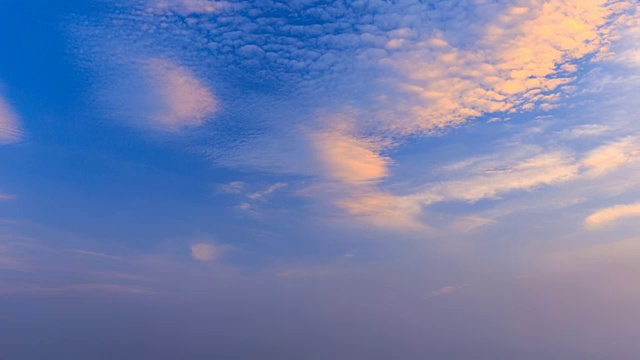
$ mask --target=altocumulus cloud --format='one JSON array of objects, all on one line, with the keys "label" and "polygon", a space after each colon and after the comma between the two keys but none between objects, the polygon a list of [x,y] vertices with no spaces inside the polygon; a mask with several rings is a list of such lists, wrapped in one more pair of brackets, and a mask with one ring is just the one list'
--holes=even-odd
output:
[{"label": "altocumulus cloud", "polygon": [[[589,171],[594,177],[637,158],[631,138],[609,148],[596,149],[586,158],[567,149],[558,149],[500,163],[501,170],[490,173],[478,168],[468,168],[466,176],[412,186],[402,195],[391,192],[387,185],[395,180],[389,166],[395,163],[389,154],[416,135],[435,134],[482,116],[505,117],[538,109],[549,110],[561,105],[565,95],[575,90],[581,70],[599,61],[616,58],[612,46],[637,24],[634,19],[635,3],[621,1],[529,0],[513,4],[438,2],[405,1],[400,3],[376,2],[339,3],[165,0],[156,2],[134,1],[128,11],[114,11],[98,30],[135,44],[138,52],[148,56],[136,69],[152,95],[135,101],[145,125],[164,132],[203,127],[218,108],[218,100],[206,84],[214,78],[230,84],[244,81],[257,86],[253,97],[239,90],[223,93],[233,111],[258,104],[248,115],[247,133],[238,133],[201,145],[223,165],[315,176],[316,186],[332,198],[327,200],[344,212],[373,223],[401,227],[416,227],[423,206],[446,201],[475,202],[482,199],[494,199],[504,194],[574,181]],[[102,46],[93,29],[85,30],[84,39],[96,48]],[[611,164],[607,159],[621,152],[625,153]],[[264,90],[295,88],[295,93]],[[329,122],[323,114],[335,114]],[[127,58],[127,54],[116,53],[115,57]]]}]

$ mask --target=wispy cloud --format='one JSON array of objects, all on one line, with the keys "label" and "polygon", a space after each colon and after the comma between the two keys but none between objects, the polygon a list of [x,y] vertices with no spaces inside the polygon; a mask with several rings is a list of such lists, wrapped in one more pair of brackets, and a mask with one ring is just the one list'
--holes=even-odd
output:
[{"label": "wispy cloud", "polygon": [[69,250],[66,251],[68,251],[79,255],[93,257],[111,260],[121,260],[122,258],[118,256],[102,253],[93,251],[77,249],[73,249]]},{"label": "wispy cloud", "polygon": [[66,293],[70,292],[75,293],[99,293],[120,294],[143,295],[161,295],[162,293],[142,287],[138,286],[114,284],[105,284],[92,283],[88,284],[73,284],[56,287],[30,286],[0,286],[0,293],[5,294],[36,293]]},{"label": "wispy cloud", "polygon": [[159,11],[175,11],[182,15],[187,16],[193,14],[204,14],[213,13],[229,7],[231,3],[226,1],[196,0],[148,0],[149,5]]},{"label": "wispy cloud", "polygon": [[447,295],[451,294],[458,291],[464,287],[465,285],[456,286],[454,285],[449,285],[442,287],[442,288],[431,291],[427,298],[428,299],[429,299],[440,296]]},{"label": "wispy cloud", "polygon": [[214,261],[219,254],[219,250],[217,246],[212,243],[208,242],[202,242],[200,243],[195,243],[190,246],[191,253],[191,257],[195,260],[202,261]]},{"label": "wispy cloud", "polygon": [[267,187],[266,189],[248,194],[247,197],[250,199],[255,200],[259,200],[277,191],[282,188],[286,187],[289,184],[281,182],[279,182],[274,184]]},{"label": "wispy cloud", "polygon": [[15,195],[4,193],[1,190],[0,193],[0,201],[7,201],[15,199]]},{"label": "wispy cloud", "polygon": [[593,137],[605,134],[607,132],[612,130],[610,127],[602,124],[584,124],[586,125],[581,125],[568,129],[562,131],[561,134],[568,138],[572,138]]},{"label": "wispy cloud", "polygon": [[22,138],[22,133],[20,123],[20,119],[17,113],[5,98],[3,98],[0,92],[0,144],[4,144],[16,142]]},{"label": "wispy cloud", "polygon": [[390,163],[390,159],[380,155],[380,144],[372,139],[362,138],[350,134],[346,124],[340,124],[334,129],[316,132],[311,135],[312,145],[315,149],[319,162],[323,168],[323,174],[328,177],[349,184],[358,184],[379,181],[388,175],[388,167]]},{"label": "wispy cloud", "polygon": [[591,228],[600,228],[618,220],[627,218],[640,217],[640,203],[633,203],[631,204],[625,204],[617,205],[601,209],[594,212],[585,219],[585,224]]},{"label": "wispy cloud", "polygon": [[151,59],[144,66],[144,71],[148,73],[153,82],[157,87],[157,94],[159,105],[158,113],[152,115],[153,124],[165,129],[172,130],[203,125],[206,121],[215,111],[217,107],[217,101],[210,90],[186,68],[165,60]]},{"label": "wispy cloud", "polygon": [[239,194],[243,192],[246,186],[245,182],[239,181],[235,181],[225,184],[221,184],[217,186],[217,192],[223,194]]},{"label": "wispy cloud", "polygon": [[219,107],[219,101],[204,80],[200,78],[188,67],[171,60],[156,57],[127,55],[121,54],[119,58],[106,60],[111,62],[104,66],[114,74],[100,79],[101,88],[97,89],[99,103],[105,106],[105,116],[117,119],[156,133],[175,134],[186,130],[200,128],[213,118]]},{"label": "wispy cloud", "polygon": [[615,169],[625,164],[640,162],[640,138],[629,136],[599,147],[589,152],[581,163],[590,170],[594,174],[601,174]]}]

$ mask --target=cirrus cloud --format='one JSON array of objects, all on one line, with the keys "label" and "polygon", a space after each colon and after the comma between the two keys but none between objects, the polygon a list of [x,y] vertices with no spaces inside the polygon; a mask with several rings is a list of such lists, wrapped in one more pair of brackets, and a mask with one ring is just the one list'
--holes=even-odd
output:
[{"label": "cirrus cloud", "polygon": [[618,220],[627,218],[640,217],[640,203],[634,203],[630,204],[625,204],[617,205],[601,209],[594,212],[585,219],[585,224],[590,228],[601,228],[609,224]]},{"label": "cirrus cloud", "polygon": [[12,143],[18,141],[22,136],[22,132],[20,129],[20,119],[17,113],[7,100],[3,98],[0,93],[0,144],[7,143]]}]

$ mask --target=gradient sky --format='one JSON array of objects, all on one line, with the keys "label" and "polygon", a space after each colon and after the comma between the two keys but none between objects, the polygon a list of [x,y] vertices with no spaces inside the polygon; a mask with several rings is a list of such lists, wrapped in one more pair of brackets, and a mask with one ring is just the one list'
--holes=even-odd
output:
[{"label": "gradient sky", "polygon": [[639,2],[634,0],[265,0],[243,1],[179,0],[0,0],[0,360],[136,359],[367,359],[640,359],[640,29]]}]

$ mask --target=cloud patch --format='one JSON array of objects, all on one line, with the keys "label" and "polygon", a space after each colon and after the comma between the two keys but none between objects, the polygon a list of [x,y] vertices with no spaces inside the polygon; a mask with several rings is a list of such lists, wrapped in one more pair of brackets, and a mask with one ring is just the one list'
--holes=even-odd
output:
[{"label": "cloud patch", "polygon": [[317,158],[323,169],[323,176],[349,184],[359,184],[378,181],[387,176],[390,159],[379,154],[380,146],[375,140],[354,136],[344,128],[346,124],[342,124],[335,129],[317,132],[311,135],[313,147],[316,151]]},{"label": "cloud patch", "polygon": [[20,119],[17,113],[7,100],[0,95],[0,144],[4,144],[13,143],[20,140],[23,134],[20,128]]},{"label": "cloud patch", "polygon": [[217,109],[217,101],[212,93],[189,69],[165,60],[152,59],[144,63],[142,70],[148,78],[154,90],[153,94],[158,107],[148,119],[153,128],[169,131],[174,131],[186,128],[202,126]]},{"label": "cloud patch", "polygon": [[190,246],[191,256],[194,260],[206,262],[215,260],[219,254],[219,249],[214,244],[206,242],[202,242],[200,243],[195,243]]},{"label": "cloud patch", "polygon": [[209,121],[218,109],[218,101],[209,87],[188,68],[172,61],[156,58],[146,58],[141,60],[137,60],[125,65],[118,65],[122,68],[115,77],[106,80],[106,90],[102,94],[110,110],[108,115],[126,119],[133,124],[157,133],[178,133],[182,131],[202,127]]},{"label": "cloud patch", "polygon": [[586,226],[590,228],[602,228],[618,220],[628,218],[640,217],[640,202],[636,203],[616,205],[598,210],[593,213],[586,218],[585,221]]}]

